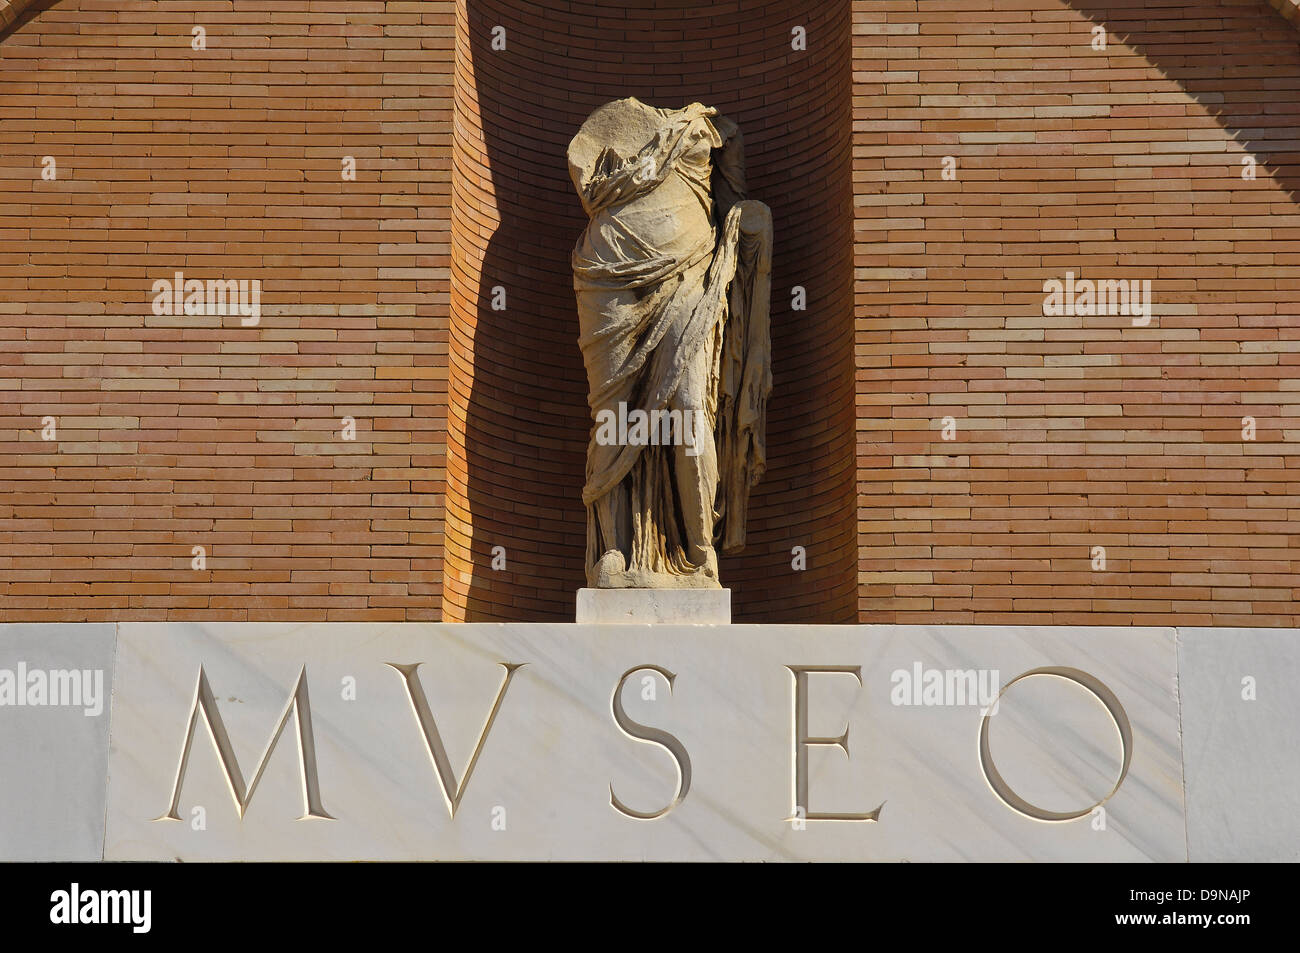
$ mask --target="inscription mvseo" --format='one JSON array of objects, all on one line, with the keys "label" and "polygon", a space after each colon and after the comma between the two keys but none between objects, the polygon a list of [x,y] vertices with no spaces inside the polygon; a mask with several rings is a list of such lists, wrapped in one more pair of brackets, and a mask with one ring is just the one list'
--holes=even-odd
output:
[{"label": "inscription mvseo", "polygon": [[[1132,761],[1132,728],[1118,698],[1098,678],[1077,669],[1055,666],[1025,671],[1003,685],[984,712],[978,737],[981,768],[993,794],[1010,809],[1041,821],[1070,821],[1087,815],[1117,793]],[[1032,676],[1052,676],[1072,682],[1093,694],[1108,712],[1122,739],[1123,766],[1112,790],[1095,803],[1076,811],[1058,812],[1042,809],[1019,796],[998,773],[989,746],[988,728],[990,716],[1010,686]],[[251,778],[246,781],[204,668],[200,666],[168,808],[156,821],[180,820],[181,792],[200,719],[206,724],[240,818],[244,816],[271,757],[292,716],[296,726],[304,807],[303,818],[336,819],[325,809],[319,777],[306,669],[304,664]],[[880,817],[884,802],[871,809],[833,813],[811,810],[809,751],[819,747],[837,747],[848,755],[848,726],[835,738],[810,734],[809,707],[814,678],[853,677],[862,686],[861,666],[788,665],[792,693],[790,813],[786,819],[799,827],[810,821],[876,822]],[[405,691],[450,817],[454,819],[512,682],[526,663],[498,662],[503,674],[462,775],[457,777],[418,672],[421,663],[389,664]],[[681,741],[670,732],[640,723],[629,716],[620,699],[625,684],[638,673],[658,673],[672,691],[677,675],[659,665],[645,664],[629,668],[614,684],[609,711],[615,727],[631,740],[656,746],[672,757],[677,776],[674,794],[661,808],[649,811],[636,810],[621,801],[610,785],[609,805],[620,814],[633,820],[652,821],[666,816],[689,796],[692,774],[690,755]]]}]

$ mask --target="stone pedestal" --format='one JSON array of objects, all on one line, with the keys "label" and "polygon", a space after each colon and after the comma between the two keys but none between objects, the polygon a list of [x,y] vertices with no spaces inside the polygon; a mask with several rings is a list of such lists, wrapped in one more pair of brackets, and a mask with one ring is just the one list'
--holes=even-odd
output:
[{"label": "stone pedestal", "polygon": [[576,622],[580,624],[699,624],[726,625],[731,623],[731,589],[655,589],[635,588],[613,589],[580,588],[577,595]]}]

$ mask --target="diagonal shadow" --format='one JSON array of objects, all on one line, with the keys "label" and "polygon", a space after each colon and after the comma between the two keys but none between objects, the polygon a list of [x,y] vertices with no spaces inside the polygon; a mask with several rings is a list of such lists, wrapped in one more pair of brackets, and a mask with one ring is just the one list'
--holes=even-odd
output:
[{"label": "diagonal shadow", "polygon": [[20,29],[27,23],[42,12],[54,6],[59,0],[5,0],[0,0],[0,41],[9,33]]},{"label": "diagonal shadow", "polygon": [[1244,3],[1227,0],[1187,0],[1159,3],[1136,3],[1117,0],[1061,0],[1067,6],[1097,25],[1105,26],[1113,44],[1117,40],[1141,56],[1195,100],[1258,164],[1257,175],[1270,175],[1294,202],[1300,199],[1300,32],[1267,2]]}]

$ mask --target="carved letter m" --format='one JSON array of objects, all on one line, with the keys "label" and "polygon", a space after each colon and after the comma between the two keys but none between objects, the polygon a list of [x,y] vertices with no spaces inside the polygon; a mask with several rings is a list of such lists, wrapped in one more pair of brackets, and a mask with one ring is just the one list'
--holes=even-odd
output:
[{"label": "carved letter m", "polygon": [[261,757],[250,784],[246,786],[232,745],[204,671],[200,665],[195,695],[168,811],[156,820],[180,819],[178,809],[182,784],[189,759],[200,712],[208,728],[240,817],[244,815],[270,756],[283,732],[292,711],[296,723],[305,812],[301,820],[309,817],[333,819],[324,809],[321,800],[305,668],[303,667],[279,721]]}]

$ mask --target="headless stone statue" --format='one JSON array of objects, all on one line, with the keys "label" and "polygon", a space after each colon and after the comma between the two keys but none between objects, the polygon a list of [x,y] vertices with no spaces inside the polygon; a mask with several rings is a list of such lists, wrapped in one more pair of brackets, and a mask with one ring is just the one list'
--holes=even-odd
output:
[{"label": "headless stone statue", "polygon": [[656,109],[629,97],[598,108],[585,122],[568,147],[569,173],[590,220],[573,252],[574,283],[593,422],[583,495],[587,510],[587,579],[594,588],[719,588],[718,550],[729,554],[743,548],[749,492],[765,471],[765,407],[771,386],[769,324],[772,219],[766,205],[746,198],[742,142],[737,126],[698,102],[679,109]]}]

